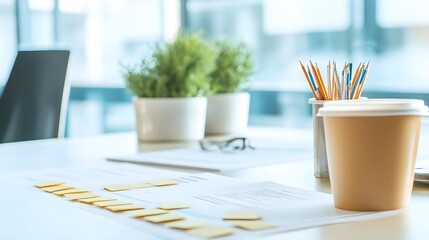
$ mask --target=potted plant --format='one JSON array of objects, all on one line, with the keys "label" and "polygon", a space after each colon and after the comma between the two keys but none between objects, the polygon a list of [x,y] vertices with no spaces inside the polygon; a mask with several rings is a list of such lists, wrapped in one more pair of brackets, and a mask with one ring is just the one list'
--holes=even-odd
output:
[{"label": "potted plant", "polygon": [[206,95],[210,93],[209,73],[213,71],[215,55],[214,50],[202,38],[201,34],[194,34],[181,32],[173,42],[156,45],[151,56],[142,60],[138,65],[127,69],[125,76],[127,88],[136,95],[134,99],[136,118],[136,128],[139,141],[188,140],[198,140],[204,138],[204,132],[207,102]]},{"label": "potted plant", "polygon": [[205,134],[220,134],[239,133],[245,131],[247,127],[250,101],[250,94],[244,91],[248,82],[249,77],[253,70],[253,55],[251,50],[243,43],[233,43],[227,40],[220,40],[215,42],[215,48],[217,53],[217,57],[215,61],[215,69],[210,73],[211,89],[214,94],[208,97],[207,116]]}]

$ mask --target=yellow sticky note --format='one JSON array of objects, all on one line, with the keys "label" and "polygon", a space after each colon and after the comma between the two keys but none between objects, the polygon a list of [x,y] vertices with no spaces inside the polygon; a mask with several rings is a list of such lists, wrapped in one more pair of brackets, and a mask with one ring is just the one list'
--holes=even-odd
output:
[{"label": "yellow sticky note", "polygon": [[166,224],[167,227],[183,230],[187,230],[192,229],[206,225],[205,223],[193,220],[180,220],[182,221],[177,221]]},{"label": "yellow sticky note", "polygon": [[127,190],[141,188],[152,187],[154,186],[146,182],[139,182],[137,183],[133,183],[117,184],[104,186],[104,189],[113,192],[118,191],[122,191]]},{"label": "yellow sticky note", "polygon": [[180,209],[189,208],[189,206],[185,204],[179,203],[160,203],[162,204],[158,204],[157,207],[161,209],[167,210],[171,210]]},{"label": "yellow sticky note", "polygon": [[146,207],[136,204],[131,204],[127,205],[120,205],[108,206],[105,208],[111,211],[116,212],[128,211],[133,210],[143,209]]},{"label": "yellow sticky note", "polygon": [[104,188],[104,189],[112,192],[119,191],[128,190],[128,189],[127,185],[123,184],[116,184],[114,185],[110,185],[102,187]]},{"label": "yellow sticky note", "polygon": [[64,196],[70,200],[76,200],[88,198],[100,197],[99,195],[90,192],[88,193],[69,194],[64,194]]},{"label": "yellow sticky note", "polygon": [[108,201],[96,202],[92,203],[97,206],[101,207],[105,208],[103,207],[113,206],[124,205],[128,205],[132,204],[131,202],[127,202],[119,200],[114,200],[112,201]]},{"label": "yellow sticky note", "polygon": [[55,186],[61,185],[66,183],[62,182],[50,181],[52,182],[46,182],[35,184],[35,187],[40,188],[42,188]]},{"label": "yellow sticky note", "polygon": [[149,181],[148,183],[155,186],[162,186],[177,185],[178,183],[177,181],[166,179],[159,179],[161,180],[157,180]]},{"label": "yellow sticky note", "polygon": [[97,202],[112,201],[118,200],[117,199],[102,197],[92,197],[94,198],[90,198],[78,199],[79,202],[90,204]]},{"label": "yellow sticky note", "polygon": [[130,215],[129,216],[136,218],[149,216],[163,214],[168,213],[168,211],[160,209],[144,209],[140,210],[137,210],[129,211],[126,213]]},{"label": "yellow sticky note", "polygon": [[226,220],[256,220],[261,218],[261,216],[257,213],[253,211],[243,210],[239,210],[241,211],[227,211],[224,215],[223,219]]},{"label": "yellow sticky note", "polygon": [[184,218],[184,217],[172,214],[166,213],[168,214],[164,214],[151,216],[144,217],[144,220],[154,223],[162,223],[174,221],[181,220],[185,219]]},{"label": "yellow sticky note", "polygon": [[193,236],[203,238],[213,238],[231,235],[235,232],[231,229],[224,227],[215,226],[211,226],[207,225],[208,226],[204,226],[192,229],[187,231],[187,233]]},{"label": "yellow sticky note", "polygon": [[57,191],[68,190],[66,189],[71,189],[74,187],[64,185],[60,185],[58,186],[54,186],[42,188],[41,189],[47,192],[52,193]]},{"label": "yellow sticky note", "polygon": [[91,191],[88,190],[78,189],[71,188],[73,189],[70,189],[59,191],[54,192],[54,194],[58,195],[71,194],[83,193],[87,193]]},{"label": "yellow sticky note", "polygon": [[235,221],[233,222],[234,226],[247,230],[253,231],[274,228],[277,226],[275,225],[261,220],[257,220],[245,221],[241,220],[239,221]]}]

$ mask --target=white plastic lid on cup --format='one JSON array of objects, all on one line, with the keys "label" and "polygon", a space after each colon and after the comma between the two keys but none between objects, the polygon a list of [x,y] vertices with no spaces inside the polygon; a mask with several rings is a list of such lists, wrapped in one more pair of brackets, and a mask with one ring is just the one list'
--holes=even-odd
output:
[{"label": "white plastic lid on cup", "polygon": [[325,117],[355,117],[378,116],[392,116],[415,115],[422,116],[429,115],[428,108],[424,103],[424,101],[416,99],[363,99],[361,100],[347,100],[326,102],[323,107],[319,109],[318,116]]}]

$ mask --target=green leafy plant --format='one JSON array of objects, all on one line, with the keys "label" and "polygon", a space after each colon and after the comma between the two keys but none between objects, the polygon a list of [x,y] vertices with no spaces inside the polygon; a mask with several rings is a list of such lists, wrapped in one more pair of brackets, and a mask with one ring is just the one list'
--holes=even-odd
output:
[{"label": "green leafy plant", "polygon": [[127,69],[125,76],[127,86],[133,93],[139,97],[190,97],[205,96],[210,93],[210,83],[209,74],[214,70],[215,53],[213,49],[202,37],[200,33],[185,33],[183,32],[178,34],[177,38],[171,43],[160,44],[156,45],[150,58],[143,59],[139,65]]},{"label": "green leafy plant", "polygon": [[245,84],[248,82],[250,74],[252,73],[254,65],[253,62],[253,52],[243,43],[233,43],[227,40],[220,40],[215,42],[215,47],[217,52],[216,65],[215,70],[210,73],[211,83],[211,89],[213,93],[228,93],[241,91],[245,88]]}]

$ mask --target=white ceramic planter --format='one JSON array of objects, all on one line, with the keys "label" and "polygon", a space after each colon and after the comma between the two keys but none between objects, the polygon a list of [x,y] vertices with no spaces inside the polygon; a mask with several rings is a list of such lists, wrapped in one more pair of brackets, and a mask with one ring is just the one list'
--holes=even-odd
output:
[{"label": "white ceramic planter", "polygon": [[197,97],[195,98],[135,98],[134,102],[136,113],[136,129],[139,141],[147,142],[148,141],[190,141],[204,139],[204,134],[207,103],[207,98],[203,97]]},{"label": "white ceramic planter", "polygon": [[208,97],[206,128],[205,130],[206,134],[221,134],[240,133],[244,132],[247,128],[248,122],[249,108],[250,102],[250,94],[246,92],[240,92],[236,93],[232,93],[218,94]]}]

